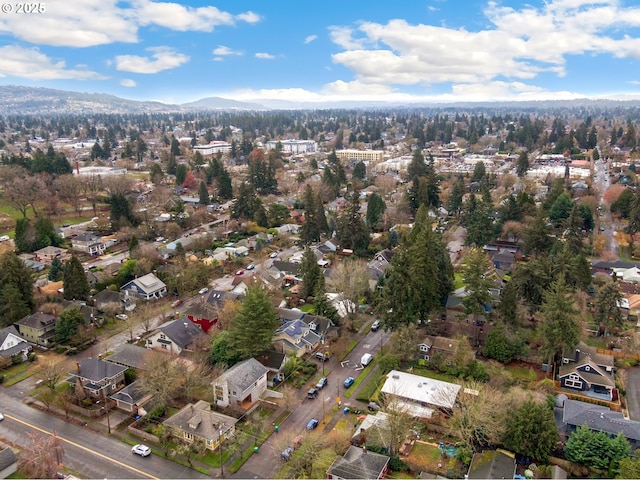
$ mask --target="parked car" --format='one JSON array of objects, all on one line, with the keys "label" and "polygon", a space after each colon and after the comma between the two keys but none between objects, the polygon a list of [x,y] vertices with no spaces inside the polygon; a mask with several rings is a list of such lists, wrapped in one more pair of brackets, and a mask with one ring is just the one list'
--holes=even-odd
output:
[{"label": "parked car", "polygon": [[139,455],[143,457],[149,456],[151,453],[151,449],[147,446],[143,444],[138,444],[132,447],[132,453],[135,454]]},{"label": "parked car", "polygon": [[183,304],[183,300],[181,299],[179,299],[172,302],[171,307],[175,308]]},{"label": "parked car", "polygon": [[311,399],[315,399],[319,393],[317,388],[312,388],[308,391],[307,396],[307,398]]},{"label": "parked car", "polygon": [[373,357],[373,355],[369,353],[366,353],[362,356],[361,361],[362,366],[366,366],[372,361]]},{"label": "parked car", "polygon": [[205,288],[200,289],[198,293],[200,294],[204,294],[208,292],[208,287],[203,287]]},{"label": "parked car", "polygon": [[280,456],[282,460],[287,461],[289,460],[293,452],[293,450],[291,447],[287,447],[286,449],[281,452]]},{"label": "parked car", "polygon": [[117,313],[116,318],[123,321],[128,319],[128,315],[124,314],[118,314]]},{"label": "parked car", "polygon": [[1,412],[0,415],[0,421],[4,420],[4,416]]},{"label": "parked car", "polygon": [[277,258],[278,254],[278,252],[273,252],[268,256],[273,259],[273,258]]},{"label": "parked car", "polygon": [[381,407],[377,402],[373,401],[371,401],[370,403],[369,401],[368,407],[367,407],[369,411],[376,411],[381,409]]},{"label": "parked car", "polygon": [[252,270],[256,267],[255,266],[254,264],[251,264],[247,266],[246,269],[247,270]]},{"label": "parked car", "polygon": [[371,330],[373,331],[377,331],[380,328],[381,322],[378,320],[375,320],[371,326]]},{"label": "parked car", "polygon": [[320,352],[316,352],[314,355],[314,359],[315,358],[322,361],[328,361],[329,359],[329,355],[325,353]]},{"label": "parked car", "polygon": [[318,426],[319,422],[317,419],[313,418],[308,422],[306,427],[308,431],[309,430],[313,430],[314,429]]},{"label": "parked car", "polygon": [[327,378],[325,377],[321,377],[316,386],[316,388],[320,390],[326,386],[327,386],[328,382]]},{"label": "parked car", "polygon": [[244,274],[244,270],[242,269],[238,270],[235,274],[237,276],[243,275]]},{"label": "parked car", "polygon": [[348,388],[352,386],[354,382],[355,381],[353,377],[350,376],[345,379],[343,384],[344,386],[344,388]]}]

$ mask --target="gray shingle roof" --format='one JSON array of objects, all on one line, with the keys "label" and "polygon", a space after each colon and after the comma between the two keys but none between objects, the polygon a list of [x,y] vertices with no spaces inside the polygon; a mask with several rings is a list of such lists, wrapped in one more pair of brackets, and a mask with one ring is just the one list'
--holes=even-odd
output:
[{"label": "gray shingle roof", "polygon": [[115,377],[126,370],[126,367],[98,359],[86,358],[78,361],[76,372],[72,372],[73,375],[95,382],[99,382],[105,379]]},{"label": "gray shingle roof", "polygon": [[105,361],[124,366],[128,368],[134,368],[144,370],[144,364],[147,357],[150,352],[146,348],[126,343],[119,346],[113,354],[105,358]]},{"label": "gray shingle roof", "polygon": [[244,391],[252,385],[268,372],[268,369],[254,358],[250,358],[233,366],[222,375],[227,379],[227,381],[237,387],[240,391]]},{"label": "gray shingle roof", "polygon": [[380,478],[390,459],[388,456],[368,451],[351,445],[343,457],[338,457],[329,468],[327,473],[344,479],[375,479]]},{"label": "gray shingle roof", "polygon": [[468,475],[469,478],[478,479],[513,479],[515,472],[515,462],[514,458],[501,451],[496,450],[494,451],[485,451],[474,454]]},{"label": "gray shingle roof", "polygon": [[28,342],[21,337],[15,326],[11,325],[0,330],[0,345],[2,345],[6,338],[11,334],[17,337],[21,340],[17,344],[12,347],[0,351],[0,355],[11,356],[16,354],[28,347]]},{"label": "gray shingle roof", "polygon": [[0,450],[0,471],[2,471],[16,462],[17,462],[17,456],[11,448],[7,447]]},{"label": "gray shingle roof", "polygon": [[140,388],[141,383],[137,380],[132,383],[116,393],[110,396],[111,399],[117,400],[133,405],[137,404],[147,395],[142,388]]},{"label": "gray shingle roof", "polygon": [[56,317],[52,315],[40,312],[36,312],[36,313],[28,315],[19,320],[16,324],[38,329],[44,328],[46,326],[55,323]]},{"label": "gray shingle roof", "polygon": [[163,422],[167,426],[193,435],[206,440],[217,440],[221,431],[225,432],[235,425],[238,419],[210,410],[210,404],[201,400],[195,404],[188,404],[177,413]]},{"label": "gray shingle roof", "polygon": [[579,426],[585,424],[591,429],[596,431],[600,430],[608,434],[615,435],[621,432],[626,438],[634,440],[640,440],[640,422],[625,419],[623,413],[611,411],[608,407],[567,399],[564,404],[563,418],[563,422],[570,425]]},{"label": "gray shingle roof", "polygon": [[204,334],[200,327],[189,320],[185,317],[183,317],[170,321],[158,327],[158,328],[178,346],[183,349],[190,345],[196,338]]}]

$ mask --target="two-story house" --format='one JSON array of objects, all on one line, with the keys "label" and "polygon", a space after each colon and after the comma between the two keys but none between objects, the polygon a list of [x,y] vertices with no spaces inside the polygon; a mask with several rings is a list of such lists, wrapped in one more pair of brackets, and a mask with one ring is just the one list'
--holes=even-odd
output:
[{"label": "two-story house", "polygon": [[63,263],[71,257],[67,249],[58,247],[50,246],[34,251],[35,259],[40,262],[50,266],[55,257]]},{"label": "two-story house", "polygon": [[614,360],[612,356],[598,353],[596,349],[580,342],[573,352],[563,353],[562,364],[558,373],[558,378],[563,388],[574,390],[583,395],[607,401],[613,400],[613,391],[615,387],[614,370]]},{"label": "two-story house", "polygon": [[48,348],[55,345],[55,328],[57,319],[54,315],[37,312],[26,316],[13,324],[17,327],[20,336],[29,342],[42,347]]},{"label": "two-story house", "polygon": [[450,359],[454,356],[458,346],[458,340],[448,338],[439,336],[426,336],[418,345],[420,359],[421,358],[428,361],[432,359],[434,355],[438,354],[442,355],[445,359]]},{"label": "two-story house", "polygon": [[105,244],[103,243],[101,238],[94,235],[88,234],[82,234],[72,238],[72,250],[86,253],[90,255],[96,256],[104,254],[105,249]]},{"label": "two-story house", "polygon": [[97,399],[102,399],[109,396],[120,388],[124,387],[125,383],[124,372],[127,367],[98,359],[90,358],[85,358],[78,361],[76,365],[76,370],[70,373],[78,384],[82,387],[86,394],[92,398]]},{"label": "two-story house", "polygon": [[157,300],[167,296],[167,289],[166,284],[159,279],[154,273],[149,273],[125,284],[121,289],[125,297],[137,298],[143,300]]},{"label": "two-story house", "polygon": [[163,422],[163,423],[169,430],[174,438],[187,443],[201,442],[208,450],[216,450],[223,441],[233,436],[237,420],[233,417],[211,410],[211,405],[207,402],[201,400],[194,404],[188,404],[175,414]]},{"label": "two-story house", "polygon": [[163,351],[178,355],[185,352],[194,350],[199,339],[206,335],[200,327],[190,321],[185,316],[177,319],[166,322],[158,327],[147,337],[146,342],[147,348]]},{"label": "two-story house", "polygon": [[342,457],[337,457],[327,471],[327,478],[334,480],[359,479],[372,479],[379,480],[386,477],[389,467],[390,457],[385,455],[369,451],[365,448],[362,448],[351,445]]},{"label": "two-story house", "polygon": [[10,358],[20,354],[24,359],[32,349],[26,340],[20,336],[15,326],[11,325],[0,330],[0,357],[6,357]]},{"label": "two-story house", "polygon": [[256,402],[265,395],[267,388],[267,377],[268,369],[254,358],[250,358],[233,366],[212,382],[215,402],[218,407],[231,407],[239,411],[247,411],[253,407]]},{"label": "two-story house", "polygon": [[291,353],[299,357],[315,350],[321,343],[321,337],[311,329],[309,325],[302,320],[294,320],[285,323],[276,330],[273,340],[273,344],[276,350],[285,353]]}]

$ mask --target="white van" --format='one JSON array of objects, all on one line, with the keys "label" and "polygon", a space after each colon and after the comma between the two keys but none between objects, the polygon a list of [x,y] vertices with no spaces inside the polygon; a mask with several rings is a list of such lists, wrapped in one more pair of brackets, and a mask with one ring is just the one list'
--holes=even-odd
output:
[{"label": "white van", "polygon": [[362,366],[366,366],[372,361],[373,357],[373,355],[369,353],[367,353],[362,356],[361,361]]}]

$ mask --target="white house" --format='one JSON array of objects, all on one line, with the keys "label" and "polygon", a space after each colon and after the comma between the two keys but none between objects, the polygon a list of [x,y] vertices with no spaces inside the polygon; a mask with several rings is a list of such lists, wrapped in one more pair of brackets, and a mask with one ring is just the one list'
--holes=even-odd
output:
[{"label": "white house", "polygon": [[28,342],[20,336],[16,328],[12,325],[2,329],[0,329],[0,356],[12,357],[19,354],[26,355],[31,349]]},{"label": "white house", "polygon": [[459,385],[398,371],[393,369],[388,375],[381,391],[388,396],[393,397],[412,415],[423,418],[429,418],[433,415],[435,408],[449,411],[454,407],[458,393],[461,387]]},{"label": "white house", "polygon": [[166,284],[156,277],[152,272],[148,274],[133,280],[124,285],[121,290],[126,297],[130,297],[139,298],[143,300],[157,300],[167,295],[167,291]]},{"label": "white house", "polygon": [[72,239],[72,249],[78,251],[86,253],[90,255],[102,255],[106,247],[101,238],[94,235],[88,234],[83,234],[77,236]]},{"label": "white house", "polygon": [[163,351],[179,355],[184,351],[192,351],[193,347],[197,340],[205,334],[199,325],[192,322],[186,317],[182,317],[177,319],[166,322],[153,331],[146,341],[147,348]]},{"label": "white house", "polygon": [[238,410],[249,410],[260,398],[264,397],[267,390],[267,377],[268,369],[254,358],[250,358],[233,366],[212,382],[215,404],[220,407],[232,407]]}]

